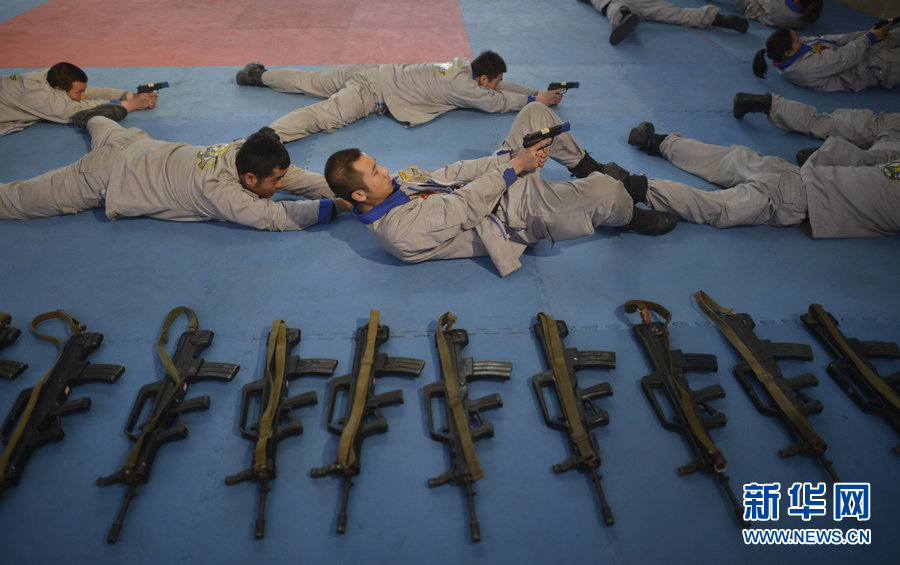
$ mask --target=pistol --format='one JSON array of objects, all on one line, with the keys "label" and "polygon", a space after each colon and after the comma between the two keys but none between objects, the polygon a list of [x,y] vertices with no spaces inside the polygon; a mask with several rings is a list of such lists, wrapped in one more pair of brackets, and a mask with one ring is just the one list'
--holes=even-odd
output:
[{"label": "pistol", "polygon": [[526,148],[532,146],[545,139],[551,139],[562,133],[570,131],[570,126],[569,122],[563,122],[563,123],[526,134],[523,138],[523,147]]},{"label": "pistol", "polygon": [[160,82],[150,83],[139,85],[136,89],[136,93],[140,94],[142,93],[157,92],[161,89],[170,87],[168,81],[162,81]]},{"label": "pistol", "polygon": [[578,88],[580,83],[577,81],[569,81],[567,82],[552,82],[548,85],[547,90],[549,91],[562,89],[564,92],[571,88]]}]

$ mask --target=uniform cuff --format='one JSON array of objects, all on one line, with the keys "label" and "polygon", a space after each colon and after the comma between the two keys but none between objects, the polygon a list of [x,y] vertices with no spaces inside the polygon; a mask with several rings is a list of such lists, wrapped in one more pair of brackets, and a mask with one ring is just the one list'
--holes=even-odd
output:
[{"label": "uniform cuff", "polygon": [[504,171],[503,176],[506,183],[507,187],[511,186],[517,179],[517,175],[515,171],[511,166]]},{"label": "uniform cuff", "polygon": [[319,202],[319,212],[318,214],[317,223],[329,223],[334,219],[337,210],[331,199],[322,197]]},{"label": "uniform cuff", "polygon": [[868,39],[869,39],[870,43],[870,44],[874,44],[878,41],[877,40],[876,36],[870,31],[865,34]]}]

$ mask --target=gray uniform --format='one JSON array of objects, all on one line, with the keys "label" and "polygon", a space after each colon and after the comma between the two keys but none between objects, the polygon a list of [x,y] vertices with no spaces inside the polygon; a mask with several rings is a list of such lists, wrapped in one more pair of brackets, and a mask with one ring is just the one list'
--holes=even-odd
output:
[{"label": "gray uniform", "polygon": [[19,131],[42,120],[60,123],[69,123],[73,115],[79,111],[110,102],[116,103],[128,93],[117,89],[87,87],[85,94],[87,99],[80,101],[72,100],[64,91],[55,89],[47,82],[47,69],[14,75],[0,76],[0,136]]},{"label": "gray uniform", "polygon": [[822,91],[856,91],[875,86],[891,88],[900,82],[900,34],[894,34],[887,40],[875,42],[874,35],[866,32],[815,37],[800,37],[803,44],[800,51],[775,67],[783,76],[796,85]]},{"label": "gray uniform", "polygon": [[235,165],[235,157],[244,140],[205,147],[156,140],[136,128],[126,129],[105,117],[95,117],[86,124],[92,138],[91,151],[74,164],[54,170],[29,180],[0,184],[0,219],[20,219],[67,214],[104,206],[109,219],[143,216],[176,221],[227,221],[264,230],[299,230],[316,223],[330,221],[333,194],[321,175],[291,166],[283,180],[284,189],[313,198],[326,198],[322,200],[274,201],[261,198],[241,186]]},{"label": "gray uniform", "polygon": [[640,20],[653,21],[691,27],[706,28],[710,26],[720,10],[716,6],[708,5],[698,8],[682,8],[665,0],[590,0],[590,2],[599,12],[606,8],[605,14],[613,28],[617,27],[623,18],[622,13],[622,8],[626,8],[638,16]]},{"label": "gray uniform", "polygon": [[806,23],[801,18],[804,11],[796,6],[791,0],[733,0],[736,8],[749,18],[768,26],[775,27],[802,28]]},{"label": "gray uniform", "polygon": [[780,128],[828,139],[800,168],[777,157],[765,157],[743,146],[724,147],[706,144],[674,134],[668,136],[660,147],[663,156],[680,168],[728,189],[705,191],[672,181],[651,178],[647,201],[654,209],[667,210],[693,223],[707,223],[717,227],[765,224],[782,226],[798,224],[808,216],[813,238],[870,237],[900,234],[900,114],[875,114],[868,110],[839,109],[830,114],[818,113],[812,106],[774,96],[769,120]]},{"label": "gray uniform", "polygon": [[427,122],[455,108],[472,108],[493,113],[519,111],[539,92],[510,82],[501,82],[498,91],[479,86],[472,76],[471,64],[467,59],[460,57],[448,63],[364,65],[345,65],[332,67],[319,71],[306,71],[294,69],[272,69],[261,74],[263,83],[276,91],[305,94],[329,99],[295,110],[270,125],[285,142],[301,138],[320,131],[333,131],[371,114],[384,114],[387,110],[398,120],[414,126]]},{"label": "gray uniform", "polygon": [[[584,179],[551,183],[544,180],[537,170],[517,177],[509,165],[510,153],[521,149],[522,138],[526,133],[561,123],[555,113],[544,105],[536,102],[528,105],[520,112],[500,148],[495,154],[479,159],[454,163],[436,171],[424,172],[414,168],[395,173],[393,180],[398,189],[386,200],[364,214],[353,212],[370,230],[381,247],[401,260],[414,263],[432,259],[448,259],[489,255],[502,277],[521,267],[519,258],[526,247],[546,238],[556,241],[574,239],[591,234],[598,226],[623,226],[631,220],[633,202],[621,182],[597,172]],[[568,167],[574,167],[586,154],[569,133],[563,133],[550,147],[550,157]]]}]

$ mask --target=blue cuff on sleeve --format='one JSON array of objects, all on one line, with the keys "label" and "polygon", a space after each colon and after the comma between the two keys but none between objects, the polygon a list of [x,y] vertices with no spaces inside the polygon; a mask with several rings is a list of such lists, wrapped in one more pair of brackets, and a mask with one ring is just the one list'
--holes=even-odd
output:
[{"label": "blue cuff on sleeve", "polygon": [[113,99],[109,101],[109,103],[114,104],[121,104],[121,101],[117,99]]},{"label": "blue cuff on sleeve", "polygon": [[865,34],[868,39],[869,39],[870,43],[870,44],[874,44],[878,41],[877,40],[876,36],[870,31]]},{"label": "blue cuff on sleeve", "polygon": [[317,223],[330,223],[333,218],[333,212],[332,214],[333,204],[332,200],[324,197],[319,200],[319,211],[318,216]]},{"label": "blue cuff on sleeve", "polygon": [[535,96],[528,95],[527,99],[528,103],[534,102],[536,100]]},{"label": "blue cuff on sleeve", "polygon": [[507,187],[511,186],[516,180],[517,176],[514,169],[511,167],[504,170],[503,176],[506,183]]}]

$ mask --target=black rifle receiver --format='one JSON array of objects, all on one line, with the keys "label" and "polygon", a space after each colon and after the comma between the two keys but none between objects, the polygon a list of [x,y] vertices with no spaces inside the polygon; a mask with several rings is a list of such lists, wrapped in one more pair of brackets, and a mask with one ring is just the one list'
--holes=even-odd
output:
[{"label": "black rifle receiver", "polygon": [[[451,312],[447,312],[439,318],[435,340],[439,355],[442,380],[425,386],[424,391],[429,428],[432,439],[447,444],[450,450],[451,469],[439,476],[428,480],[428,487],[436,487],[451,482],[465,485],[470,515],[470,530],[473,541],[481,541],[480,529],[475,512],[473,483],[484,476],[474,448],[475,441],[493,436],[493,426],[482,417],[481,410],[503,406],[499,393],[473,400],[468,393],[468,383],[481,378],[510,379],[512,367],[510,362],[490,361],[475,361],[471,358],[463,358],[461,351],[468,343],[468,333],[462,329],[452,329],[456,318]],[[440,431],[435,428],[436,421],[431,404],[437,398],[443,398],[446,415],[446,424]]]},{"label": "black rifle receiver", "polygon": [[[549,427],[567,433],[573,455],[562,463],[553,466],[553,473],[562,473],[574,468],[589,473],[600,501],[605,523],[610,526],[615,522],[601,485],[601,475],[597,472],[601,462],[597,440],[591,431],[595,427],[608,424],[609,415],[594,404],[594,399],[612,395],[614,391],[607,381],[585,389],[580,388],[575,374],[577,370],[589,368],[615,368],[615,352],[599,351],[580,351],[574,348],[565,348],[562,339],[568,335],[567,325],[542,312],[538,314],[538,322],[533,327],[542,347],[549,370],[533,376],[533,385],[546,423]],[[558,414],[551,414],[544,396],[544,389],[552,390],[555,394],[562,412]]]},{"label": "black rifle receiver", "polygon": [[[838,482],[839,478],[825,455],[827,444],[808,420],[808,415],[820,413],[823,409],[821,401],[812,399],[802,389],[819,384],[817,378],[809,373],[790,378],[784,377],[778,365],[779,359],[813,360],[812,348],[808,344],[778,343],[759,339],[753,330],[755,326],[753,319],[746,313],[734,313],[732,309],[724,308],[702,291],[698,291],[693,297],[700,308],[716,325],[744,360],[733,367],[733,373],[756,408],[761,414],[781,420],[790,430],[796,441],[789,447],[778,452],[784,458],[802,453],[817,458],[834,482]],[[764,392],[769,401],[762,400],[757,388]]]},{"label": "black rifle receiver", "polygon": [[160,81],[162,82],[150,83],[144,84],[137,86],[136,91],[138,94],[142,93],[157,92],[162,89],[170,87],[168,81]]},{"label": "black rifle receiver", "polygon": [[[424,365],[424,360],[386,356],[377,352],[378,347],[389,339],[389,327],[379,323],[379,311],[371,310],[368,324],[357,329],[356,344],[352,373],[332,379],[329,384],[329,401],[326,418],[328,430],[332,433],[340,436],[336,462],[311,470],[311,476],[317,478],[332,474],[341,475],[344,479],[341,507],[337,524],[337,533],[342,534],[346,531],[349,491],[353,484],[352,477],[360,474],[360,453],[363,439],[368,436],[388,432],[388,422],[381,412],[380,407],[403,403],[403,397],[401,389],[375,395],[376,379],[390,373],[413,377],[418,377]],[[338,416],[335,410],[339,393],[347,391],[344,413]]]},{"label": "black rifle receiver", "polygon": [[[226,477],[225,484],[231,485],[251,479],[260,482],[260,499],[254,536],[260,540],[264,535],[266,494],[271,490],[268,484],[276,475],[275,459],[278,443],[284,438],[299,435],[303,432],[302,422],[295,415],[294,410],[318,403],[315,390],[289,397],[289,382],[303,376],[331,376],[337,364],[335,359],[303,359],[289,352],[300,342],[301,332],[296,328],[287,328],[283,319],[274,321],[268,336],[266,361],[263,378],[245,385],[242,390],[241,409],[239,428],[242,437],[255,442],[252,466],[239,473]],[[258,398],[258,417],[256,423],[248,424],[251,402]]]},{"label": "black rifle receiver", "polygon": [[523,147],[527,148],[534,145],[543,140],[553,138],[562,133],[570,131],[570,126],[569,122],[563,122],[563,123],[526,134],[523,138]]},{"label": "black rifle receiver", "polygon": [[[855,338],[847,338],[838,328],[838,321],[819,304],[811,304],[808,309],[808,313],[801,316],[802,320],[830,350],[835,358],[828,366],[827,372],[861,410],[881,416],[896,432],[900,434],[900,371],[883,377],[878,372],[870,358],[900,359],[900,345],[889,342],[861,341]],[[892,448],[894,453],[900,454],[900,444]]]},{"label": "black rifle receiver", "polygon": [[[1,350],[12,344],[22,332],[17,328],[10,326],[11,318],[9,314],[0,312],[0,350]],[[12,380],[22,373],[27,367],[26,363],[8,360],[0,360],[0,378],[4,378]]]},{"label": "black rifle receiver", "polygon": [[[727,421],[725,415],[709,406],[709,401],[726,396],[720,385],[714,384],[696,391],[690,389],[685,375],[686,371],[716,372],[718,368],[716,356],[707,354],[689,354],[670,348],[668,327],[671,320],[671,313],[659,304],[640,300],[632,300],[625,303],[624,308],[627,313],[640,312],[641,322],[633,326],[634,333],[643,346],[653,366],[653,372],[641,379],[641,386],[662,426],[666,429],[684,435],[688,440],[695,457],[690,463],[677,468],[679,475],[684,476],[699,470],[716,476],[728,496],[740,524],[746,526],[743,516],[743,509],[729,485],[729,477],[725,475],[726,461],[723,454],[710,437],[708,431],[725,425]],[[664,410],[657,397],[657,390],[668,400],[671,410]],[[651,311],[665,319],[665,323],[652,321]]]},{"label": "black rifle receiver", "polygon": [[[62,440],[65,434],[61,426],[61,417],[74,412],[87,412],[91,406],[90,398],[84,397],[72,401],[68,400],[72,387],[88,382],[115,383],[125,370],[122,365],[91,364],[86,358],[102,344],[103,334],[90,332],[83,333],[86,327],[61,309],[37,316],[30,324],[35,335],[60,347],[59,356],[50,371],[41,378],[35,386],[22,391],[16,400],[0,431],[0,438],[6,446],[0,457],[0,490],[16,485],[32,452],[41,445]],[[39,324],[50,319],[59,319],[66,322],[72,334],[64,346],[54,337],[38,333],[35,328]]]},{"label": "black rifle receiver", "polygon": [[[129,486],[123,505],[107,538],[108,543],[115,543],[121,530],[126,512],[132,499],[136,496],[137,486],[149,480],[150,470],[160,447],[166,443],[187,438],[188,432],[181,415],[188,412],[208,409],[210,404],[208,395],[185,400],[190,384],[202,380],[231,381],[239,369],[239,365],[227,363],[207,363],[198,355],[212,343],[214,335],[211,330],[200,330],[196,315],[191,309],[181,306],[170,311],[163,325],[157,345],[157,351],[166,374],[163,379],[143,386],[140,390],[125,427],[125,434],[134,444],[120,470],[106,477],[97,478],[96,484],[101,487],[123,482]],[[168,340],[168,330],[173,321],[181,314],[187,314],[190,319],[188,328],[179,339],[174,356],[170,357],[165,347]],[[139,427],[137,421],[143,412],[146,402],[153,399],[145,421]],[[140,430],[139,434],[134,433],[136,426]]]}]

